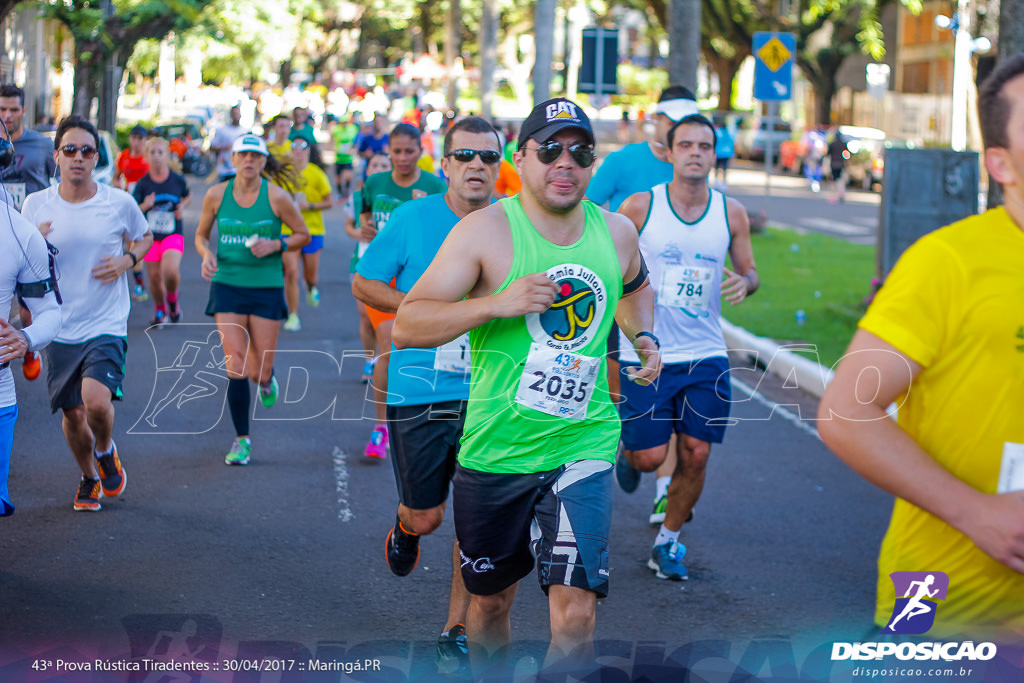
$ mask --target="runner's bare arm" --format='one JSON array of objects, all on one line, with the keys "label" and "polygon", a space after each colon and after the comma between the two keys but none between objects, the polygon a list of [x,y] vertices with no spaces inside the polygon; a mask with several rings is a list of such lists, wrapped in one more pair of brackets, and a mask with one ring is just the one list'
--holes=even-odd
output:
[{"label": "runner's bare arm", "polygon": [[[639,287],[622,296],[616,310],[616,322],[633,344],[642,362],[641,368],[629,377],[638,384],[649,384],[660,374],[661,368],[660,350],[656,342],[648,335],[636,336],[641,332],[652,332],[654,323],[654,292],[646,278]],[[622,267],[624,285],[631,282],[640,275],[642,260],[639,248],[639,236],[631,219],[615,214],[605,214]],[[639,195],[630,196],[627,201]]]},{"label": "runner's bare arm", "polygon": [[818,429],[823,440],[835,454],[861,476],[883,489],[938,517],[965,535],[986,554],[1017,572],[1024,573],[1024,491],[1001,494],[986,494],[961,481],[938,463],[893,420],[887,414],[887,407],[910,388],[913,380],[923,370],[920,365],[880,338],[864,330],[858,330],[823,397],[818,411]]},{"label": "runner's bare arm", "polygon": [[224,192],[227,186],[226,182],[215,185],[209,189],[204,198],[203,203],[194,241],[195,247],[202,260],[201,273],[204,279],[211,280],[217,271],[216,257],[214,251],[209,248],[209,241],[211,236],[213,223],[222,201]]},{"label": "runner's bare arm", "polygon": [[737,199],[727,198],[727,214],[731,233],[730,254],[733,270],[723,269],[727,279],[721,285],[721,293],[731,304],[736,305],[755,292],[759,286],[759,279],[755,266],[750,235],[750,224],[746,209]]},{"label": "runner's bare arm", "polygon": [[311,235],[298,208],[289,193],[283,189],[273,184],[269,184],[269,197],[273,213],[280,218],[285,226],[292,230],[292,235],[285,237],[289,250],[293,251],[301,248],[309,244],[311,240]]},{"label": "runner's bare arm", "polygon": [[494,272],[487,272],[487,251],[500,241],[499,230],[507,231],[507,223],[500,223],[504,215],[499,209],[483,209],[467,216],[453,229],[429,267],[407,295],[399,310],[391,336],[396,348],[439,346],[492,319],[518,317],[531,312],[544,312],[554,302],[558,288],[544,273],[536,273],[519,278],[498,294],[479,291],[481,282],[488,283],[487,288],[493,291],[490,282],[499,279]]},{"label": "runner's bare arm", "polygon": [[633,194],[627,197],[619,207],[617,212],[628,217],[639,234],[645,222],[650,209],[651,201],[651,193],[648,191]]},{"label": "runner's bare arm", "polygon": [[389,313],[395,313],[407,294],[389,286],[387,283],[378,280],[370,279],[356,273],[352,285],[353,295],[365,304],[382,312]]}]

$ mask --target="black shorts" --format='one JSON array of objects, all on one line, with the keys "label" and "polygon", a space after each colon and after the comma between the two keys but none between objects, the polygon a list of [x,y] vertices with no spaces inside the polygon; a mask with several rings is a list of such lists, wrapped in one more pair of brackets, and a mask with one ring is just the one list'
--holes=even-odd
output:
[{"label": "black shorts", "polygon": [[127,348],[126,338],[109,335],[102,335],[78,344],[50,343],[43,351],[46,359],[47,385],[52,413],[62,410],[67,410],[83,405],[81,389],[83,377],[90,377],[110,389],[113,400],[121,400],[123,396],[122,386]]},{"label": "black shorts", "polygon": [[208,305],[205,312],[209,317],[219,313],[228,313],[254,316],[271,320],[283,320],[287,318],[288,312],[283,287],[242,287],[216,282],[211,283]]},{"label": "black shorts", "polygon": [[386,406],[387,418],[392,449],[392,460],[400,503],[414,510],[427,510],[437,507],[446,501],[456,461],[457,450],[462,433],[466,412],[466,401],[448,401],[426,405],[404,406]]},{"label": "black shorts", "polygon": [[343,163],[337,163],[337,161],[334,165],[336,175],[340,173],[345,170],[349,170],[353,169],[353,162]]},{"label": "black shorts", "polygon": [[612,510],[612,463],[598,460],[582,460],[545,472],[530,474],[489,473],[457,466],[453,480],[453,516],[461,557],[461,572],[467,591],[475,595],[493,595],[511,586],[530,573],[537,557],[538,580],[546,593],[550,585],[567,585],[591,591],[604,598],[608,591],[609,532]]},{"label": "black shorts", "polygon": [[721,158],[716,158],[716,169],[728,170],[729,164],[731,157],[725,157]]}]

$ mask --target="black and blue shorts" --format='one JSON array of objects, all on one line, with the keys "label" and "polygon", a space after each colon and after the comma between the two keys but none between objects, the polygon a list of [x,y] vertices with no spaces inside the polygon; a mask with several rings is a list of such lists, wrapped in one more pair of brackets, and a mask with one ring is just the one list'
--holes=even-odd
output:
[{"label": "black and blue shorts", "polygon": [[461,573],[468,593],[476,595],[491,595],[501,592],[528,575],[536,562],[540,586],[546,593],[550,585],[565,585],[591,591],[604,598],[608,591],[609,532],[612,510],[612,462],[591,459],[577,461],[546,472],[526,474],[490,473],[457,466],[453,480],[453,516],[461,557]]}]

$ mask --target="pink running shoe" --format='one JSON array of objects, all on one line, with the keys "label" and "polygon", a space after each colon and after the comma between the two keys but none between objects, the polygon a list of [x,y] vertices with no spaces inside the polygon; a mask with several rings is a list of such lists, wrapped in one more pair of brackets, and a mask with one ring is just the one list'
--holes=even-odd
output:
[{"label": "pink running shoe", "polygon": [[378,424],[373,429],[370,439],[365,448],[364,453],[364,457],[382,459],[386,458],[389,441],[388,427],[383,424]]}]

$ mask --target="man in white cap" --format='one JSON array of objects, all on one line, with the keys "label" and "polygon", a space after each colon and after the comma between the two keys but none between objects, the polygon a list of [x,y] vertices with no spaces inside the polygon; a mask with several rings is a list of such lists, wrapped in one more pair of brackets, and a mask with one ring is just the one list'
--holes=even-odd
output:
[{"label": "man in white cap", "polygon": [[[634,193],[645,192],[657,185],[670,182],[673,178],[673,166],[668,159],[666,141],[668,131],[681,119],[700,113],[693,91],[679,85],[671,85],[663,90],[654,109],[654,135],[650,140],[625,146],[609,155],[596,171],[587,189],[587,198],[600,205],[607,203],[610,211],[617,211],[624,200]],[[652,510],[649,521],[652,525],[664,523],[667,506],[668,489],[675,467],[674,444],[669,450],[671,454],[657,471],[657,480]],[[616,466],[616,477],[621,488],[629,494],[639,487],[640,472],[632,468],[620,453]],[[617,330],[613,330],[609,343],[609,382],[612,393],[618,396],[620,387],[620,370],[618,362],[619,340]]]}]

